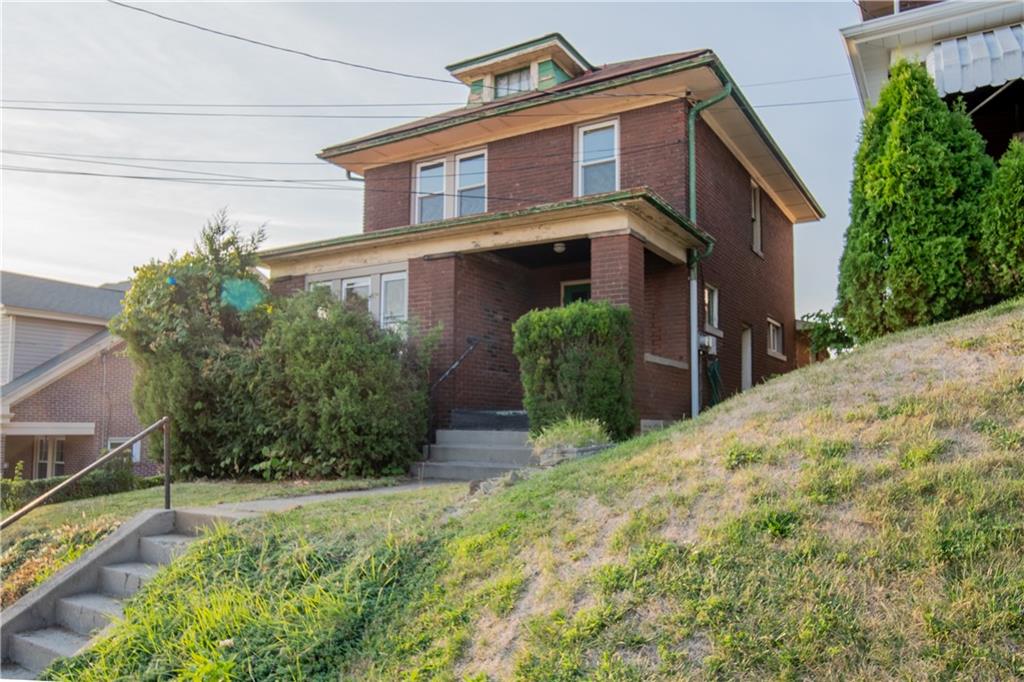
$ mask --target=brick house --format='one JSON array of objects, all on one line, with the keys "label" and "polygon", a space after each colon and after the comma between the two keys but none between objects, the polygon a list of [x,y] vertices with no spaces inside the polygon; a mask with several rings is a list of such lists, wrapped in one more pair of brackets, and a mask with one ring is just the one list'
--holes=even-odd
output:
[{"label": "brick house", "polygon": [[[116,287],[90,287],[3,271],[0,275],[0,447],[4,477],[12,477],[18,462],[22,462],[24,478],[42,478],[74,473],[92,462],[101,454],[142,430],[131,403],[134,369],[130,360],[122,354],[124,343],[107,331],[107,322],[119,311],[124,290]],[[137,443],[131,455],[138,474],[156,473],[156,465],[144,458],[146,443]]]},{"label": "brick house", "polygon": [[717,361],[724,396],[795,367],[793,223],[819,220],[824,214],[716,56],[708,49],[592,66],[558,33],[450,65],[449,72],[469,87],[467,106],[323,149],[318,156],[365,180],[363,233],[267,250],[261,254],[277,294],[326,285],[339,297],[365,304],[382,325],[409,320],[426,327],[442,324],[444,334],[434,370],[436,377],[454,362],[475,338],[479,343],[434,395],[435,423],[445,428],[458,410],[516,411],[522,407],[522,390],[512,349],[511,323],[527,311],[589,297],[629,306],[633,313],[636,348],[635,403],[644,428],[695,414],[709,402],[708,365]]}]

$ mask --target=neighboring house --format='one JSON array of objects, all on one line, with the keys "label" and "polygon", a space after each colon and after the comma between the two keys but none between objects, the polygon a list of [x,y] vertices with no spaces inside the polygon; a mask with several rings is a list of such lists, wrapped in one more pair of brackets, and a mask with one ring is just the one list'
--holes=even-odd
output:
[{"label": "neighboring house", "polygon": [[924,64],[935,82],[939,94],[949,103],[962,98],[976,128],[986,140],[988,154],[999,158],[1013,137],[1024,138],[1024,3],[1020,0],[981,1],[952,0],[942,1],[861,0],[860,4],[863,23],[841,29],[864,110],[873,107],[887,79],[890,66],[901,59]]},{"label": "neighboring house", "polygon": [[[107,323],[120,309],[124,286],[91,287],[0,271],[0,436],[3,476],[12,477],[18,462],[22,462],[24,478],[40,478],[75,473],[96,459],[100,453],[128,439],[142,429],[132,407],[131,398],[134,371],[131,361],[121,354],[124,343],[107,331]],[[157,467],[144,458],[145,444],[136,444],[132,456],[137,473],[154,473]]]},{"label": "neighboring house", "polygon": [[522,390],[512,346],[511,324],[528,310],[594,298],[628,306],[633,313],[636,354],[635,404],[645,427],[696,413],[711,393],[705,379],[709,357],[717,356],[726,396],[794,367],[793,223],[819,220],[824,214],[712,50],[697,50],[594,67],[558,33],[450,65],[447,69],[470,89],[467,106],[324,149],[318,156],[365,178],[364,233],[264,251],[262,255],[276,293],[327,286],[338,296],[365,306],[384,325],[410,320],[422,327],[444,327],[434,377],[450,366],[476,338],[479,344],[434,395],[436,424],[449,425],[452,410],[520,410]]}]

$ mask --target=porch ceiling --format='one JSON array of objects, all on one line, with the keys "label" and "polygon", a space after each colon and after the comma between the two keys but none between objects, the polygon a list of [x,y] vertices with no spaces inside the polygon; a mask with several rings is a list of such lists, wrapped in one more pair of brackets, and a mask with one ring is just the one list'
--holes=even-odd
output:
[{"label": "porch ceiling", "polygon": [[516,211],[482,214],[465,218],[379,231],[265,251],[260,254],[263,262],[270,267],[272,277],[312,274],[447,254],[489,251],[618,233],[633,234],[645,241],[647,248],[671,262],[685,262],[688,248],[703,249],[713,241],[711,237],[692,226],[687,219],[649,189],[639,188],[538,206]]}]

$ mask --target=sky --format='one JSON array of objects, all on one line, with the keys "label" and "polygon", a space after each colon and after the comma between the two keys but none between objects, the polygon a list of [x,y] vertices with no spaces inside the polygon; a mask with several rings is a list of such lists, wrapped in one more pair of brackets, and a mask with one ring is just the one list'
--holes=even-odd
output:
[{"label": "sky", "polygon": [[[4,1],[0,6],[2,41],[0,140],[4,170],[0,172],[0,268],[91,285],[130,278],[133,266],[189,248],[204,222],[221,207],[247,231],[265,225],[270,247],[361,232],[361,186],[344,181],[344,171],[316,160],[318,149],[409,120],[454,107],[465,101],[465,86],[385,75],[270,50],[168,22],[105,2],[56,3]],[[839,99],[833,102],[759,108],[758,114],[826,212],[825,220],[794,227],[797,315],[832,306],[848,208],[848,195],[861,111],[838,28],[860,22],[857,6],[851,1],[826,3],[500,4],[191,3],[147,3],[141,6],[182,20],[332,58],[445,79],[445,64],[555,31],[562,33],[591,63],[599,64],[698,48],[714,49],[754,106]],[[12,167],[95,173],[199,178],[201,173],[327,181],[328,190],[231,186],[15,171]],[[11,106],[265,114],[276,117],[175,116],[24,110]],[[351,108],[185,107],[194,104],[297,105],[328,104],[400,104]],[[166,159],[274,162],[278,165],[183,163]],[[97,102],[89,105],[15,102],[11,100]],[[99,159],[95,156],[138,157],[161,160]],[[825,77],[769,86],[759,83]],[[367,118],[314,118],[323,115],[362,116]],[[26,154],[64,155],[62,160]],[[106,165],[86,160],[151,167]]]}]

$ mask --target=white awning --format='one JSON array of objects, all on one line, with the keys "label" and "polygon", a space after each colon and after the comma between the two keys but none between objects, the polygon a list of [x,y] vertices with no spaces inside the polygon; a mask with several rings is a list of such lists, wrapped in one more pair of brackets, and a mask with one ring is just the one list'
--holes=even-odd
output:
[{"label": "white awning", "polygon": [[996,28],[942,41],[935,44],[926,60],[926,67],[933,78],[940,96],[952,93],[969,93],[978,88],[992,86],[997,87],[1024,76],[1024,25],[1018,24]]},{"label": "white awning", "polygon": [[90,436],[95,434],[95,422],[10,422],[3,425],[2,432],[4,436]]}]

